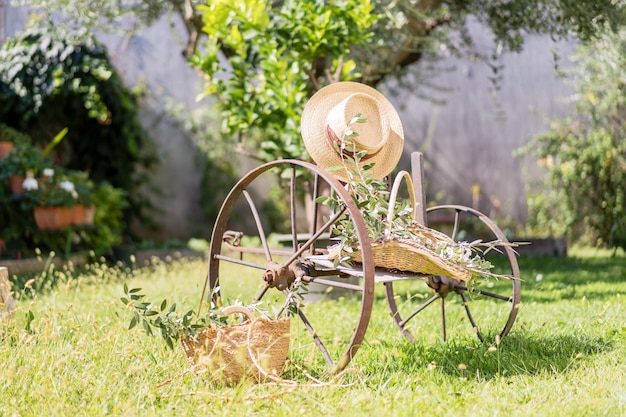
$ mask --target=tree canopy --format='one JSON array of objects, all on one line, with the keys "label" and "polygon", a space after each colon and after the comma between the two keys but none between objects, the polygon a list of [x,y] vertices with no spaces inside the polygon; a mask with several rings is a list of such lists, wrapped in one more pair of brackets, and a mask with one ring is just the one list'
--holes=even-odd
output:
[{"label": "tree canopy", "polygon": [[[492,33],[495,45],[501,44],[501,50],[520,51],[523,47],[525,37],[530,34],[545,34],[559,40],[570,35],[586,41],[594,37],[599,26],[608,26],[614,30],[626,21],[623,3],[610,0],[581,0],[577,1],[557,0],[396,0],[373,0],[374,14],[379,17],[370,29],[373,41],[364,51],[361,44],[351,52],[361,57],[357,62],[365,83],[374,84],[390,73],[403,68],[427,56],[477,52],[473,50],[473,41],[467,29],[468,19],[474,19],[487,27]],[[204,34],[203,10],[207,7],[218,7],[224,2],[248,8],[252,5],[264,8],[269,16],[275,16],[285,7],[304,7],[311,3],[327,3],[339,10],[351,7],[352,1],[336,1],[286,0],[282,1],[250,0],[233,2],[221,0],[130,0],[122,2],[115,0],[15,0],[16,4],[47,11],[62,11],[69,23],[100,30],[131,31],[150,25],[161,16],[169,14],[181,18],[187,33],[183,52],[188,58],[194,54]],[[299,18],[306,18],[303,12]]]},{"label": "tree canopy", "polygon": [[[66,24],[103,30],[132,31],[151,24],[163,15],[176,16],[183,22],[187,34],[182,54],[208,78],[206,93],[218,97],[224,133],[239,138],[240,149],[261,160],[270,160],[283,157],[306,157],[298,132],[300,113],[308,97],[324,85],[341,80],[359,81],[373,86],[391,75],[407,74],[406,68],[419,61],[428,62],[431,69],[436,68],[437,61],[448,56],[464,56],[485,61],[493,68],[495,81],[499,76],[498,55],[505,51],[520,51],[528,34],[545,34],[557,39],[573,36],[585,40],[593,38],[598,27],[617,28],[624,20],[624,7],[612,1],[511,0],[507,1],[469,0],[350,0],[336,1],[314,0],[130,0],[17,0],[23,4],[39,10],[63,12]],[[493,51],[478,51],[467,27],[473,19],[489,29],[493,37]],[[429,76],[413,69],[403,80],[409,83],[415,93],[429,84]]]}]

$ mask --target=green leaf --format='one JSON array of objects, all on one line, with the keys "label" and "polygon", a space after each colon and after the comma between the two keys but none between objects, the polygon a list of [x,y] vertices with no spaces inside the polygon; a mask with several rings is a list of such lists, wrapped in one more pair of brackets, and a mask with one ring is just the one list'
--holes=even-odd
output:
[{"label": "green leaf", "polygon": [[69,129],[66,127],[60,131],[52,140],[46,147],[42,152],[42,155],[45,157],[66,135]]},{"label": "green leaf", "polygon": [[172,350],[174,349],[173,343],[171,338],[167,336],[164,337],[167,346]]},{"label": "green leaf", "polygon": [[144,320],[142,320],[142,326],[148,335],[152,335],[153,333],[151,328],[148,322]]}]

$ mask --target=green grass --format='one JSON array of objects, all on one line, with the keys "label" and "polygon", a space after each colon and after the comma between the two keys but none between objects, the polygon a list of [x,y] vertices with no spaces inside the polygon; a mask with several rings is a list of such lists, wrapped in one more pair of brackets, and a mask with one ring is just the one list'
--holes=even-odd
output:
[{"label": "green grass", "polygon": [[[187,368],[182,349],[168,350],[159,337],[149,337],[139,331],[127,331],[130,315],[120,302],[123,283],[142,288],[157,301],[165,297],[189,308],[196,308],[206,270],[206,262],[182,260],[133,269],[97,265],[85,271],[68,269],[38,275],[30,283],[19,279],[15,289],[19,307],[12,322],[5,325],[4,337],[0,341],[0,353],[5,361],[0,376],[0,414],[25,416],[108,415],[179,415],[290,416],[303,414],[333,416],[393,415],[466,416],[547,416],[626,416],[626,259],[621,252],[617,256],[578,250],[569,258],[520,258],[523,279],[522,308],[511,334],[498,345],[481,343],[469,333],[458,332],[446,342],[440,341],[437,315],[419,317],[417,343],[411,344],[399,334],[389,315],[381,290],[377,290],[373,315],[364,344],[348,368],[354,371],[326,386],[307,386],[308,380],[292,365],[284,376],[304,384],[291,393],[264,400],[250,397],[281,393],[282,387],[246,384],[233,388],[209,386],[197,374],[183,374]],[[327,328],[339,334],[349,326],[359,302],[350,297],[309,306],[312,316],[327,323]],[[305,366],[316,366],[306,360],[306,346],[293,346],[293,360]],[[28,311],[35,317],[29,324],[26,318]],[[160,388],[156,385],[173,378],[171,382]],[[235,400],[225,402],[219,395]]]}]

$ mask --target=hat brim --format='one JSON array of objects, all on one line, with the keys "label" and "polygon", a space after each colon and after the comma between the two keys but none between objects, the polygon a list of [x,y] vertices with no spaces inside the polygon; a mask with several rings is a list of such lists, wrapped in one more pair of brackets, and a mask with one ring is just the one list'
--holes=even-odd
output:
[{"label": "hat brim", "polygon": [[[372,176],[377,179],[381,179],[388,175],[396,166],[403,152],[404,142],[404,135],[400,117],[393,106],[386,97],[376,90],[366,85],[354,82],[337,82],[329,85],[316,92],[307,103],[302,114],[301,131],[305,146],[315,163],[322,168],[342,167],[342,158],[335,150],[327,138],[326,133],[327,116],[330,110],[351,94],[358,93],[368,94],[377,101],[378,105],[389,119],[390,129],[390,136],[382,149],[370,158],[360,164],[362,165],[373,163]],[[344,182],[348,180],[347,172],[342,169],[331,172],[335,177]]]}]

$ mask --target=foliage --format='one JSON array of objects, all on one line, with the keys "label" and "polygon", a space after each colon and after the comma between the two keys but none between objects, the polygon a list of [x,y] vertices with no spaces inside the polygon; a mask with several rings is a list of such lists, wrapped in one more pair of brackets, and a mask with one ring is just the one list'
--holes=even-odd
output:
[{"label": "foliage", "polygon": [[[429,97],[445,88],[437,84],[440,59],[452,56],[486,62],[493,71],[492,82],[496,87],[501,79],[499,57],[504,51],[522,51],[525,37],[536,34],[548,35],[557,40],[572,36],[587,40],[596,37],[596,24],[605,24],[614,30],[625,22],[624,2],[587,0],[573,2],[528,0],[499,1],[481,0],[388,1],[384,0],[356,1],[289,0],[268,2],[261,0],[212,1],[196,0],[113,1],[107,0],[17,0],[21,4],[29,6],[49,15],[57,11],[64,12],[64,23],[96,29],[131,31],[144,27],[167,13],[183,22],[187,35],[183,42],[184,54],[193,66],[209,77],[207,93],[219,97],[223,131],[235,138],[240,152],[264,161],[287,157],[306,158],[298,131],[301,111],[308,98],[324,84],[352,79],[374,86],[391,75],[400,75],[396,91]],[[493,41],[492,51],[478,50],[469,29],[477,21],[489,30]],[[84,13],[98,9],[101,13]],[[125,24],[130,21],[137,26]]]},{"label": "foliage", "polygon": [[149,141],[139,122],[137,96],[124,86],[121,79],[110,63],[105,49],[90,33],[88,28],[65,30],[49,22],[31,25],[0,47],[0,120],[14,128],[31,136],[35,144],[43,147],[52,141],[63,126],[68,129],[66,138],[56,146],[54,156],[58,163],[67,168],[87,172],[94,182],[109,181],[114,186],[127,190],[130,204],[126,210],[126,218],[141,217],[147,202],[137,188],[147,180],[137,174],[138,168],[149,165],[155,160],[148,147]]},{"label": "foliage", "polygon": [[125,190],[113,186],[109,183],[104,181],[95,185],[92,196],[93,203],[96,207],[94,218],[94,224],[96,227],[83,237],[86,246],[89,247],[98,253],[104,253],[111,250],[112,246],[119,244],[123,241],[125,234],[124,210],[127,208],[128,202],[127,194]]},{"label": "foliage", "polygon": [[575,67],[571,69],[571,81],[576,91],[574,109],[568,117],[551,121],[551,131],[532,139],[525,151],[538,158],[538,162],[548,174],[544,186],[530,197],[530,220],[533,226],[546,232],[569,236],[572,240],[613,247],[626,247],[626,169],[626,80],[622,69],[626,64],[626,31],[622,30],[618,33],[607,31],[597,41],[580,47],[574,58]]},{"label": "foliage", "polygon": [[[128,308],[132,310],[132,316],[128,329],[130,330],[140,325],[148,335],[153,335],[153,329],[158,331],[169,348],[174,350],[174,344],[182,338],[194,338],[199,331],[214,325],[224,326],[229,324],[228,317],[221,312],[222,302],[219,292],[219,287],[215,287],[209,297],[211,301],[209,310],[203,316],[192,310],[182,314],[176,311],[177,304],[164,299],[159,303],[150,302],[144,294],[138,294],[143,290],[139,288],[129,288],[126,282],[123,287],[124,295],[120,300]],[[292,315],[297,313],[296,305],[300,303],[306,290],[306,285],[298,278],[287,292],[285,304],[276,314],[275,319],[288,310]],[[257,311],[267,315],[264,311],[259,308],[259,303],[245,306],[252,311]]]},{"label": "foliage", "polygon": [[33,186],[31,187],[25,186],[24,199],[21,206],[30,208],[37,207],[54,207],[56,206],[71,207],[77,204],[78,196],[73,183],[68,180],[61,170],[48,169],[44,170],[42,179],[38,181],[30,173],[26,180],[32,180]]},{"label": "foliage", "polygon": [[[100,256],[110,251],[112,246],[121,243],[124,231],[123,210],[127,202],[124,191],[105,182],[94,184],[86,178],[86,174],[56,167],[56,171],[51,169],[46,169],[38,180],[31,175],[26,179],[34,185],[27,186],[23,195],[17,196],[12,195],[8,187],[8,181],[3,181],[0,187],[0,234],[5,241],[8,256],[18,258],[35,256],[38,251],[53,251],[66,256],[73,252],[89,251],[94,255]],[[37,206],[60,206],[71,207],[77,204],[90,204],[96,207],[93,226],[73,226],[67,229],[45,231],[39,230],[35,223],[33,209]]]},{"label": "foliage", "polygon": [[83,171],[67,170],[65,174],[66,181],[70,182],[73,186],[77,196],[76,201],[77,204],[82,204],[88,207],[92,206],[94,203],[94,190],[95,186],[93,182],[89,177],[87,173]]},{"label": "foliage", "polygon": [[27,142],[30,142],[31,140],[28,136],[21,132],[8,126],[4,123],[0,122],[0,142],[7,141],[16,144]]},{"label": "foliage", "polygon": [[53,165],[53,161],[49,158],[44,157],[41,150],[36,147],[29,141],[21,141],[14,145],[8,156],[0,161],[0,180],[5,180],[14,175],[25,177],[29,171],[34,175],[38,176],[42,174],[43,170]]},{"label": "foliage", "polygon": [[[319,59],[331,65],[330,69],[338,78],[351,79],[355,63],[347,58],[351,45],[369,39],[368,29],[374,20],[370,1],[352,1],[341,4],[316,0],[303,2],[287,1],[274,6],[261,1],[214,2],[206,6],[197,6],[203,15],[204,31],[209,37],[201,50],[192,60],[192,65],[196,66],[209,78],[205,95],[216,94],[219,99],[224,131],[231,135],[238,135],[244,146],[248,145],[253,155],[263,161],[285,158],[304,158],[305,152],[299,134],[300,113],[309,95],[318,86],[314,66]],[[231,51],[222,58],[222,49]]]},{"label": "foliage", "polygon": [[[357,65],[364,77],[361,81],[373,85],[387,75],[421,60],[428,62],[414,73],[419,83],[433,84],[423,73],[438,57],[454,54],[491,61],[497,76],[497,57],[484,56],[476,50],[468,27],[474,21],[480,22],[491,31],[494,42],[494,56],[501,50],[519,51],[523,48],[525,36],[535,34],[548,35],[555,39],[561,39],[572,35],[584,40],[592,39],[596,34],[596,24],[606,25],[615,30],[625,22],[623,3],[609,0],[585,0],[576,2],[531,0],[496,1],[490,0],[440,0],[416,2],[412,0],[373,0],[375,14],[381,18],[369,29],[376,41],[368,45],[358,44],[354,51]],[[184,24],[188,37],[182,41],[185,56],[191,57],[201,43],[203,33],[202,10],[207,4],[215,5],[226,1],[184,0],[129,0],[121,3],[114,0],[14,0],[18,4],[31,7],[40,12],[62,11],[67,24],[103,30],[132,31],[148,26],[164,14],[176,15]],[[316,18],[305,11],[313,3],[309,1],[295,2],[289,0],[271,2],[272,10],[280,15],[283,6],[291,2],[304,11],[295,15],[294,24],[306,31],[307,25],[296,23]],[[267,2],[247,1],[243,8],[251,6],[261,7]],[[317,64],[316,73],[323,76],[329,66]],[[127,24],[129,15],[133,17],[133,26]],[[98,10],[100,13],[85,13],[86,10]],[[232,51],[225,45],[224,52]]]},{"label": "foliage", "polygon": [[[373,162],[363,163],[363,158],[367,156],[367,150],[359,151],[356,146],[357,131],[352,126],[357,123],[367,123],[366,119],[357,113],[348,123],[340,144],[334,143],[336,152],[341,156],[342,166],[330,167],[329,170],[343,170],[347,173],[348,179],[346,186],[352,198],[361,212],[371,242],[382,242],[386,240],[405,239],[428,249],[438,256],[447,261],[471,271],[474,276],[491,277],[502,277],[491,272],[493,265],[478,254],[482,246],[495,247],[502,242],[483,242],[479,240],[472,242],[456,242],[444,234],[422,226],[413,219],[411,206],[409,200],[396,199],[390,208],[389,184],[384,180],[379,180],[373,177]],[[342,239],[339,245],[340,254],[334,258],[335,264],[351,261],[358,239],[353,221],[346,214],[342,214],[331,232]],[[322,196],[317,199],[318,203],[327,204],[332,212],[336,212],[343,208],[343,202],[331,196]]]},{"label": "foliage", "polygon": [[158,329],[166,344],[170,349],[174,349],[174,343],[176,343],[182,338],[186,338],[193,337],[197,331],[207,326],[206,319],[203,317],[198,320],[194,320],[195,312],[191,310],[183,314],[176,312],[176,303],[172,303],[168,306],[168,302],[165,298],[160,304],[145,301],[145,295],[139,293],[142,288],[135,288],[129,289],[126,283],[124,285],[124,297],[120,298],[122,303],[133,310],[132,318],[129,325],[129,330],[140,324],[148,335],[153,335],[153,328]]},{"label": "foliage", "polygon": [[[9,257],[35,256],[37,250],[51,250],[68,255],[68,250],[81,251],[92,249],[94,254],[103,254],[113,245],[121,241],[123,232],[123,209],[128,205],[124,193],[106,183],[94,184],[86,172],[66,169],[56,164],[46,155],[62,140],[65,130],[61,130],[43,151],[34,146],[27,135],[16,135],[21,138],[11,150],[7,158],[0,161],[0,234],[6,246]],[[33,216],[34,207],[71,206],[82,204],[88,207],[96,204],[95,227],[72,227],[70,242],[67,230],[55,231],[42,231],[37,228]],[[9,187],[8,178],[13,175],[23,176],[23,194],[15,194]]]}]

